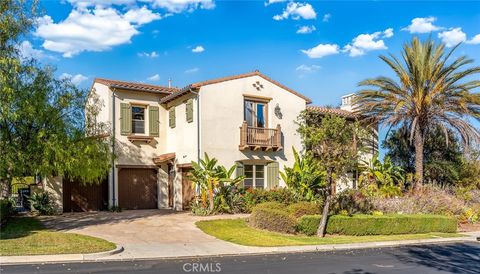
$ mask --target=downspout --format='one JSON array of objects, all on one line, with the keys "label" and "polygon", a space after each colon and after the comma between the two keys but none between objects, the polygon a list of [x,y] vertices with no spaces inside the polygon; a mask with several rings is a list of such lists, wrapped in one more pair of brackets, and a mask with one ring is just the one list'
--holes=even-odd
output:
[{"label": "downspout", "polygon": [[200,147],[200,95],[198,91],[197,92],[197,129],[197,163],[200,163],[201,152]]},{"label": "downspout", "polygon": [[111,158],[112,172],[112,204],[114,208],[116,205],[115,180],[115,165],[114,167],[115,162],[114,157],[116,135],[115,137],[116,130],[116,126],[115,105],[115,88],[113,88],[112,95],[112,132],[112,154]]}]

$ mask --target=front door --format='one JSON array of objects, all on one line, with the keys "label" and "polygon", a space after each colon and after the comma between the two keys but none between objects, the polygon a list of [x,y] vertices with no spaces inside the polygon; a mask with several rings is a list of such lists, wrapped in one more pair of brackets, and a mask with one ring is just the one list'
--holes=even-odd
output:
[{"label": "front door", "polygon": [[174,189],[173,184],[175,175],[175,171],[172,164],[168,164],[168,205],[169,207],[173,207],[174,200],[173,199],[174,193]]}]

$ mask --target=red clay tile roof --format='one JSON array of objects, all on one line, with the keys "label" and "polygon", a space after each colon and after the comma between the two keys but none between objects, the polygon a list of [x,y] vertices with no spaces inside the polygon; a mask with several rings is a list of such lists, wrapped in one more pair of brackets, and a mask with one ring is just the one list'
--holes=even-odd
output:
[{"label": "red clay tile roof", "polygon": [[261,77],[270,82],[282,88],[299,97],[304,99],[307,103],[311,103],[311,99],[289,88],[267,76],[261,73],[257,70],[252,72],[236,75],[219,78],[200,82],[194,83],[191,86],[195,88],[203,86],[222,82],[232,80],[244,78],[253,76],[257,76]]},{"label": "red clay tile roof", "polygon": [[95,78],[94,82],[95,82],[107,85],[111,88],[115,88],[133,90],[147,92],[166,94],[170,94],[177,91],[179,90],[176,88],[170,88],[161,86],[132,82],[128,82],[108,79],[100,78]]},{"label": "red clay tile roof", "polygon": [[305,100],[308,104],[311,103],[311,99],[293,90],[274,80],[263,74],[258,71],[251,72],[237,75],[236,75],[219,78],[200,82],[194,83],[182,89],[178,92],[176,92],[161,99],[161,103],[166,103],[191,91],[199,88],[206,85],[214,84],[232,80],[234,80],[254,76],[258,76],[263,78],[268,81],[276,85]]},{"label": "red clay tile roof", "polygon": [[358,115],[353,112],[348,111],[337,108],[332,108],[317,106],[307,106],[307,110],[318,112],[324,114],[329,114],[336,115],[348,118],[358,118]]},{"label": "red clay tile roof", "polygon": [[169,153],[163,154],[153,158],[153,162],[156,164],[160,164],[166,161],[174,159],[176,156],[177,155],[173,152],[174,153]]}]

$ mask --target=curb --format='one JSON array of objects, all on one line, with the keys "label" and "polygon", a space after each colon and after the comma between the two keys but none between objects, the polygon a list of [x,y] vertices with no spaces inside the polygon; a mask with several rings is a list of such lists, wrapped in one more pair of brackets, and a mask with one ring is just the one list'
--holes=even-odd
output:
[{"label": "curb", "polygon": [[93,260],[104,257],[113,255],[118,254],[124,251],[124,247],[122,246],[118,246],[114,249],[109,251],[100,252],[96,253],[82,254],[83,258],[83,260]]},{"label": "curb", "polygon": [[0,256],[0,265],[16,265],[46,263],[68,263],[79,262],[96,261],[101,258],[113,255],[118,254],[124,251],[124,246],[116,246],[116,248],[108,251],[94,253],[80,254],[65,254],[43,255],[19,256]]}]

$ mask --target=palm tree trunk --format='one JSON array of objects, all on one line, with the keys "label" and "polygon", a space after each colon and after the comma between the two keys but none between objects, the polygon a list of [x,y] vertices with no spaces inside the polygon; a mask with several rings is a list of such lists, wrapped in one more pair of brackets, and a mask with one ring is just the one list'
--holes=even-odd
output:
[{"label": "palm tree trunk", "polygon": [[424,144],[423,135],[421,131],[417,125],[414,135],[415,157],[415,178],[414,189],[418,189],[419,187],[423,186],[423,172]]}]

